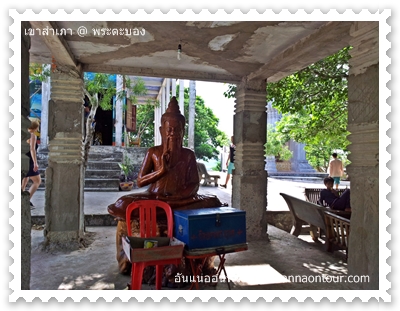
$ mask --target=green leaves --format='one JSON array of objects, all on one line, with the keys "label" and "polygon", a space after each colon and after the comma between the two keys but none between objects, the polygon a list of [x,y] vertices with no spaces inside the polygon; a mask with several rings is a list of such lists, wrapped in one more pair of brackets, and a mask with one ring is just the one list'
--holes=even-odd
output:
[{"label": "green leaves", "polygon": [[91,103],[92,105],[92,99],[95,94],[97,94],[99,99],[99,106],[104,110],[112,110],[112,99],[116,94],[116,89],[115,84],[112,80],[110,74],[98,73],[93,74],[95,75],[90,75],[86,72],[84,75],[84,84],[85,88],[90,95]]},{"label": "green leaves", "polygon": [[268,125],[267,128],[267,142],[265,145],[265,155],[268,156],[273,156],[277,157],[282,160],[288,160],[292,157],[292,153],[289,149],[287,145],[284,145],[288,142],[289,138],[289,137],[282,132],[278,132],[272,125]]},{"label": "green leaves", "polygon": [[141,141],[141,146],[145,147],[149,147],[154,146],[154,108],[160,104],[158,103],[153,104],[149,102],[147,104],[141,105],[137,105],[136,115],[137,127],[137,133],[129,133],[133,139],[135,137],[140,137]]},{"label": "green leaves", "polygon": [[[217,159],[219,155],[219,151],[218,149],[225,145],[229,145],[229,140],[226,134],[218,129],[219,120],[210,108],[205,106],[204,100],[200,96],[196,96],[195,109],[195,138],[194,138],[196,158],[204,160],[213,159]],[[189,89],[185,87],[184,94],[185,99],[184,101],[185,117],[188,121],[189,93]],[[188,138],[186,132],[184,140],[186,145]],[[179,94],[178,89],[176,94]]]},{"label": "green leaves", "polygon": [[[289,138],[306,145],[307,158],[313,167],[325,167],[333,150],[342,150],[346,153],[346,149],[349,143],[347,139],[348,134],[347,130],[348,106],[347,84],[349,68],[348,64],[350,57],[349,51],[351,47],[346,47],[338,52],[295,73],[275,83],[267,83],[267,102],[272,101],[274,107],[282,114],[282,118],[276,125],[276,131],[285,137],[284,141]],[[227,98],[235,96],[236,86],[230,85],[224,94]],[[268,143],[268,139],[278,139],[267,131],[267,151],[272,147]]]},{"label": "green leaves", "polygon": [[124,173],[125,179],[126,180],[128,179],[128,175],[129,176],[133,173],[134,169],[134,166],[132,161],[125,153],[124,155],[123,161],[122,163],[118,163],[119,167],[120,167],[122,172]]},{"label": "green leaves", "polygon": [[41,82],[45,81],[49,76],[50,78],[50,66],[36,63],[30,63],[29,66],[29,76],[30,82],[37,81],[41,81]]}]

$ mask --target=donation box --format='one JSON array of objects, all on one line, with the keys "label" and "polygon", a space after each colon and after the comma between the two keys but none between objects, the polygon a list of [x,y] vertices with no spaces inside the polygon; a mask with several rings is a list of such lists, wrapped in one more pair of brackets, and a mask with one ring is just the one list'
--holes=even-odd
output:
[{"label": "donation box", "polygon": [[197,209],[178,211],[174,211],[174,236],[179,240],[185,243],[188,250],[206,248],[216,248],[224,246],[246,243],[246,226],[245,211],[240,210],[229,207],[219,207],[217,208],[209,208]]}]

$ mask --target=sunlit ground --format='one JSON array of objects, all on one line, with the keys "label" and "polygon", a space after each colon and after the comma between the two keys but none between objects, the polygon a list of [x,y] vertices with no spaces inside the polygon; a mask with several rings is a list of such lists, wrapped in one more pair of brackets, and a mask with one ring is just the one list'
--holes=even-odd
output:
[{"label": "sunlit ground", "polygon": [[[247,286],[262,285],[282,283],[290,283],[285,277],[268,264],[264,264],[262,265],[254,265],[232,266],[227,266],[226,268],[228,279],[237,285],[242,286]],[[220,277],[224,277],[224,273],[222,272]]]}]

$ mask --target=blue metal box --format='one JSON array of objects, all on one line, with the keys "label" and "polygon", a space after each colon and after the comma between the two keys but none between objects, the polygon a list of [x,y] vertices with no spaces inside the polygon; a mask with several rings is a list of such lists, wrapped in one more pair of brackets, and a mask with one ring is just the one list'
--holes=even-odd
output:
[{"label": "blue metal box", "polygon": [[188,250],[203,248],[211,248],[246,243],[246,226],[245,211],[240,210],[229,207],[220,207],[216,208],[211,208],[197,209],[178,211],[174,211],[174,236],[179,240],[185,243]]}]

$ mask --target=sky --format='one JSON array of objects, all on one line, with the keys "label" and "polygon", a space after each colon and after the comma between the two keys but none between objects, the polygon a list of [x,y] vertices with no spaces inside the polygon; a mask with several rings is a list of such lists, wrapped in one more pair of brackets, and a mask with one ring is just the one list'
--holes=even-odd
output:
[{"label": "sky", "polygon": [[[202,97],[204,101],[206,106],[212,109],[215,115],[215,116],[219,118],[219,124],[218,128],[225,133],[229,137],[233,135],[234,100],[234,98],[227,98],[223,95],[224,91],[228,91],[228,84],[211,82],[196,81],[196,95]],[[189,87],[189,80],[185,80],[185,87]]]}]

